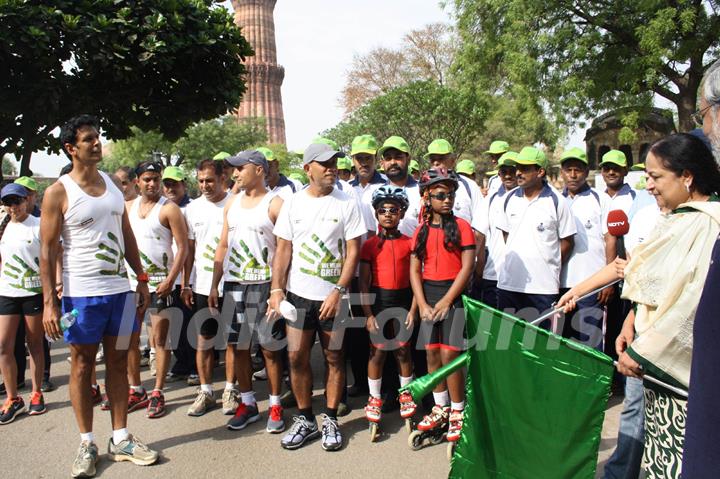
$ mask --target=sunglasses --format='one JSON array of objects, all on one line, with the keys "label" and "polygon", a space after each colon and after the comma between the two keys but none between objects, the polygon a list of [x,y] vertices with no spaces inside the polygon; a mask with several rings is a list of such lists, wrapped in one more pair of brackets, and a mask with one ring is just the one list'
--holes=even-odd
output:
[{"label": "sunglasses", "polygon": [[701,127],[703,126],[704,117],[707,111],[715,105],[710,104],[704,108],[698,110],[691,114],[691,118],[692,118],[696,126]]},{"label": "sunglasses", "polygon": [[376,210],[378,214],[382,215],[385,214],[390,214],[394,215],[399,213],[400,209],[396,207],[391,207],[389,208],[379,208]]},{"label": "sunglasses", "polygon": [[14,206],[18,205],[22,203],[24,199],[20,197],[16,196],[10,196],[3,199],[2,200],[2,204],[5,206]]},{"label": "sunglasses", "polygon": [[443,193],[434,194],[430,194],[429,196],[434,199],[441,201],[445,201],[447,199],[454,199],[455,197],[455,193],[447,193],[441,192]]}]

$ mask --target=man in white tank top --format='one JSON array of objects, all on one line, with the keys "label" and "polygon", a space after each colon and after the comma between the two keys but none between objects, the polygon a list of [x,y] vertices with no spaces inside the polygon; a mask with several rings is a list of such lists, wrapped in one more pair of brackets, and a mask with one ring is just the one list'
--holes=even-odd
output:
[{"label": "man in white tank top", "polygon": [[[148,311],[152,327],[147,330],[152,336],[156,357],[156,370],[155,387],[149,397],[140,382],[140,363],[139,334],[134,334],[128,365],[128,377],[131,388],[128,406],[137,409],[147,404],[147,416],[152,419],[165,415],[165,400],[162,392],[170,362],[170,349],[166,346],[170,320],[180,328],[182,321],[182,312],[177,308],[171,308],[175,280],[182,271],[187,253],[187,228],[183,214],[176,204],[162,196],[161,174],[164,166],[157,162],[142,162],[135,170],[140,197],[126,203],[130,223],[137,241],[141,262],[149,277],[148,285],[151,295],[151,299]],[[137,282],[135,277],[130,274],[131,285]],[[177,247],[176,253],[173,249],[173,239]]]},{"label": "man in white tank top", "polygon": [[[284,321],[278,320],[271,322],[266,321],[267,302],[269,298],[272,260],[274,256],[276,244],[273,228],[283,202],[281,197],[268,192],[265,181],[269,166],[265,156],[258,150],[248,150],[226,159],[235,169],[236,184],[241,188],[241,193],[228,200],[223,213],[223,227],[215,257],[212,283],[208,302],[211,307],[218,308],[219,286],[221,279],[225,277],[223,294],[226,308],[235,307],[234,330],[228,342],[228,353],[235,352],[235,373],[241,400],[232,419],[227,422],[228,429],[239,430],[260,419],[252,385],[251,344],[252,335],[256,332],[265,360],[269,384],[270,404],[266,431],[277,434],[285,429],[280,398],[282,382],[282,365],[281,350],[285,343]],[[227,383],[226,388],[233,388],[233,383]]]},{"label": "man in white tank top", "polygon": [[[208,307],[208,299],[212,278],[215,254],[222,228],[224,206],[232,195],[225,190],[226,176],[223,170],[223,162],[212,160],[202,160],[197,167],[197,176],[199,189],[202,195],[187,206],[185,213],[188,227],[189,253],[183,274],[182,301],[195,312],[189,324],[189,334],[196,334],[197,340],[196,362],[200,381],[196,399],[187,412],[189,416],[201,416],[216,404],[212,387],[212,373],[214,358],[214,349],[222,349],[226,344],[226,331],[220,329],[222,305],[221,300],[218,309]],[[226,352],[226,381],[234,384],[234,354]],[[195,276],[191,288],[190,283],[194,264]],[[230,322],[231,318],[227,318],[223,325]],[[232,397],[223,397],[229,401]],[[233,315],[230,309],[229,316]]]},{"label": "man in white tank top", "polygon": [[[44,301],[44,326],[48,336],[56,340],[63,335],[59,321],[61,313],[56,301],[56,263],[61,235],[63,242],[63,312],[77,312],[76,321],[63,333],[71,351],[70,398],[81,434],[81,444],[72,467],[72,477],[90,477],[94,475],[99,453],[92,432],[93,416],[91,378],[99,343],[104,342],[107,393],[111,406],[113,435],[108,444],[109,457],[116,461],[128,460],[139,465],[154,464],[160,456],[127,432],[127,337],[138,330],[137,313],[141,318],[149,302],[148,278],[142,267],[137,246],[124,205],[122,194],[109,177],[96,169],[103,157],[97,119],[86,114],[72,119],[61,128],[60,142],[73,163],[73,170],[47,189],[43,199],[41,223],[41,253],[40,262]],[[138,299],[136,311],[125,268],[125,259],[136,274],[139,282],[137,287]]]}]

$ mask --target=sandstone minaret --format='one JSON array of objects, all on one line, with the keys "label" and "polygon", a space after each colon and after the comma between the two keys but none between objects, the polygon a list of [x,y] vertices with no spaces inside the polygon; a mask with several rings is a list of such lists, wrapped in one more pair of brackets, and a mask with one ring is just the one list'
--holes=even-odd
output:
[{"label": "sandstone minaret", "polygon": [[273,12],[277,0],[232,0],[235,23],[242,28],[242,32],[255,51],[255,55],[246,59],[246,66],[248,71],[247,82],[247,91],[238,108],[238,118],[265,117],[269,143],[286,144],[285,128],[281,92],[281,87],[284,77],[284,68],[278,65],[277,61]]}]

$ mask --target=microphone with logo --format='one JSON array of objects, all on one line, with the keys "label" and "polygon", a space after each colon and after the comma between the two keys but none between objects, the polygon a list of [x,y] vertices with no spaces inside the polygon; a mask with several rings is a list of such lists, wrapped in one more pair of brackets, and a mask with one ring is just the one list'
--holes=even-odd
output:
[{"label": "microphone with logo", "polygon": [[629,220],[626,214],[623,210],[613,210],[608,213],[607,222],[608,233],[617,239],[617,256],[622,259],[626,259],[626,252],[624,242],[624,237],[629,231]]}]

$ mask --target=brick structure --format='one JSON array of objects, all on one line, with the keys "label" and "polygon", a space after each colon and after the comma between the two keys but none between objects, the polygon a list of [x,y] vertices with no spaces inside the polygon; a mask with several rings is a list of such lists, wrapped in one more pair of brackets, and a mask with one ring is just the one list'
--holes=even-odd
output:
[{"label": "brick structure", "polygon": [[254,49],[255,55],[247,58],[246,67],[248,71],[247,82],[247,91],[239,106],[237,115],[239,119],[261,117],[265,119],[269,143],[286,144],[285,126],[282,103],[281,88],[284,77],[284,68],[277,64],[274,21],[273,12],[277,0],[231,0],[234,11],[234,21],[242,30],[243,35]]}]

